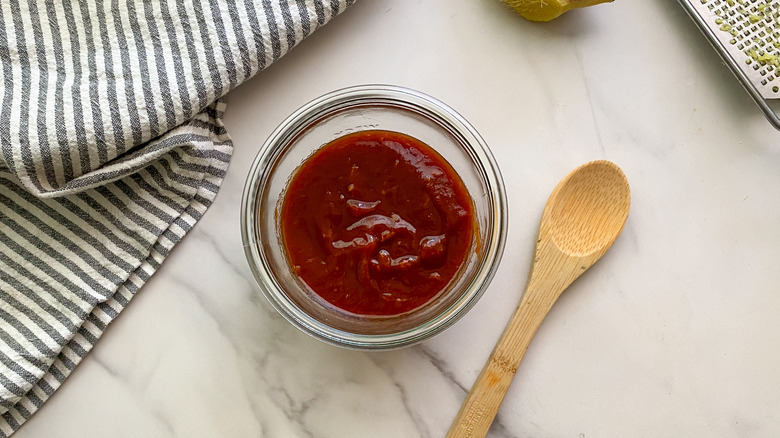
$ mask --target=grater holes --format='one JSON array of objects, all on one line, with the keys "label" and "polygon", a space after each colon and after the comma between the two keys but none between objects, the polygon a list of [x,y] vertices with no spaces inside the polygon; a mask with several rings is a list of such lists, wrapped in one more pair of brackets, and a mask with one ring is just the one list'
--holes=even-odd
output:
[{"label": "grater holes", "polygon": [[[724,45],[728,46],[728,51],[734,59],[744,61],[743,69],[757,86],[763,87],[764,93],[769,93],[773,84],[780,86],[780,2],[776,0],[700,0],[702,4],[701,9],[710,11],[711,20],[715,20],[715,28],[730,35],[720,35],[719,38]],[[776,86],[772,91],[777,92]]]}]

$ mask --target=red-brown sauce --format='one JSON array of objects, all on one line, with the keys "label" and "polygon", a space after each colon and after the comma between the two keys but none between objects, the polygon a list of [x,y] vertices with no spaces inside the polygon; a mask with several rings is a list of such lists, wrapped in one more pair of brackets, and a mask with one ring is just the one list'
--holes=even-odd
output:
[{"label": "red-brown sauce", "polygon": [[290,181],[283,199],[280,215],[282,240],[295,273],[318,295],[333,305],[352,313],[374,315],[391,315],[406,312],[424,304],[440,292],[458,271],[468,254],[474,229],[473,204],[464,184],[449,164],[429,146],[412,137],[394,132],[374,130],[355,133],[338,138],[317,151],[302,164]]}]

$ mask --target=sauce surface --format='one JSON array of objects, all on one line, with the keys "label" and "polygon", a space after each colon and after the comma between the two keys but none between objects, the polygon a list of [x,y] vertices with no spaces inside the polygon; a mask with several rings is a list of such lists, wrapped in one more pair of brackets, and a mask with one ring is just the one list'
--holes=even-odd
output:
[{"label": "sauce surface", "polygon": [[290,181],[283,199],[280,216],[282,240],[294,272],[319,296],[333,305],[352,313],[368,315],[390,315],[403,313],[423,305],[444,288],[457,272],[468,254],[474,229],[473,204],[464,184],[449,164],[430,147],[416,139],[396,132],[374,130],[349,134],[332,141],[317,151],[300,166]]}]

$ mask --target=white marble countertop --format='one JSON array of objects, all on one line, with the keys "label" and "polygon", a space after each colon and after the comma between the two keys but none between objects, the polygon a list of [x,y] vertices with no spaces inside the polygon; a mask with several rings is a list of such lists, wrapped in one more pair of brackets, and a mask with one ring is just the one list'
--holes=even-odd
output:
[{"label": "white marble countertop", "polygon": [[[438,437],[444,434],[519,299],[528,270],[539,216],[552,187],[570,170],[592,159],[610,159],[623,168],[632,187],[632,209],[624,232],[607,255],[564,293],[536,335],[491,431],[492,437],[780,437],[780,138],[676,2],[625,0],[569,13],[548,24],[529,23],[495,0],[361,0],[264,72],[230,94],[225,122],[235,142],[235,156],[216,202],[57,393],[14,437]],[[256,288],[242,250],[239,228],[240,193],[250,164],[264,139],[288,114],[311,99],[337,88],[366,83],[386,83],[414,88],[442,100],[465,116],[491,145],[507,184],[510,215],[507,249],[495,279],[480,302],[452,328],[423,344],[393,352],[361,353],[328,346],[298,331],[274,312]]]}]

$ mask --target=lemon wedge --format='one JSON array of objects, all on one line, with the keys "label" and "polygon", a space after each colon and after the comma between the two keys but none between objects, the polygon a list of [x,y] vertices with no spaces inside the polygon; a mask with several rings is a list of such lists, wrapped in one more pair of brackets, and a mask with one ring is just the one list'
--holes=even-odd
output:
[{"label": "lemon wedge", "polygon": [[549,21],[559,16],[568,10],[585,7],[612,1],[613,0],[502,0],[517,11],[520,15],[529,20],[534,21]]}]

